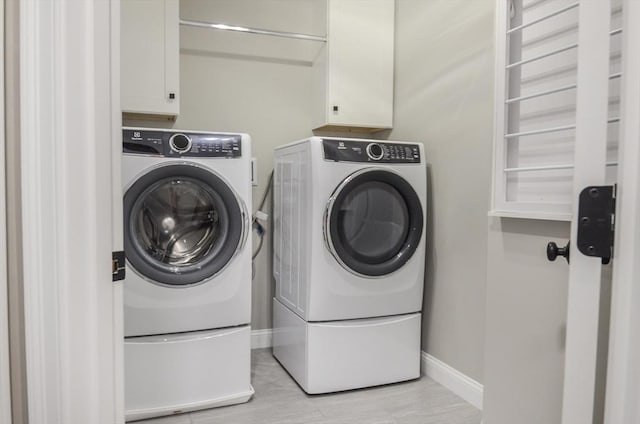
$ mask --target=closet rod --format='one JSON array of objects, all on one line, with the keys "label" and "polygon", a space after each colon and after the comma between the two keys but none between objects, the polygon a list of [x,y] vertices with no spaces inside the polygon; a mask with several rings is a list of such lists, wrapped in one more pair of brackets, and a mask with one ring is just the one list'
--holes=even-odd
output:
[{"label": "closet rod", "polygon": [[274,31],[261,29],[236,26],[224,24],[180,19],[180,25],[204,28],[209,28],[230,31],[249,33],[287,38],[322,42],[326,42],[326,37],[312,35],[287,32]]}]

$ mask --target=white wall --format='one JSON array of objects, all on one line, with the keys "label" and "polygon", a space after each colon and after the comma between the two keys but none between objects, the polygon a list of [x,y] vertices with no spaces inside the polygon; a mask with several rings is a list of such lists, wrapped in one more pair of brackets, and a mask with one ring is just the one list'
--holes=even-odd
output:
[{"label": "white wall", "polygon": [[424,142],[429,177],[428,235],[424,305],[423,350],[478,381],[483,381],[483,352],[484,340],[487,224],[491,176],[493,85],[493,0],[396,0],[396,19],[395,118],[390,138]]},{"label": "white wall", "polygon": [[[474,379],[482,381],[483,367],[487,226],[486,215],[489,199],[492,136],[493,28],[493,0],[397,0],[396,12],[395,124],[392,132],[378,135],[386,138],[419,141],[425,144],[430,176],[426,278],[423,349]],[[272,151],[275,146],[311,135],[310,118],[311,61],[319,47],[313,43],[199,29],[181,28],[181,112],[174,128],[249,132],[253,137],[254,155],[258,158],[261,184],[254,192],[254,205],[259,201],[272,163]],[[219,0],[213,1],[181,0],[181,18],[214,21],[280,30],[322,34],[316,15],[318,2],[314,0]],[[257,261],[252,312],[254,329],[270,328],[272,287],[270,239]]]},{"label": "white wall", "polygon": [[[551,263],[546,259],[546,245],[551,240],[563,246],[569,238],[570,223],[566,222],[489,218],[487,301],[484,406],[484,424],[507,424],[516,422],[523,424],[556,423],[561,421],[568,291],[568,265],[562,257]],[[600,369],[596,379],[597,388],[594,423],[602,423],[603,416],[611,290],[611,266],[604,266],[602,273],[603,281],[601,294],[599,360]]]},{"label": "white wall", "polygon": [[489,424],[504,424],[517,422],[521,424],[559,423],[561,419],[562,393],[564,365],[564,348],[566,328],[568,267],[564,259],[560,258],[553,263],[548,262],[545,255],[545,245],[552,240],[564,245],[569,236],[569,223],[560,222],[491,218],[489,222],[486,347],[486,355],[484,402],[484,423]]},{"label": "white wall", "polygon": [[[311,61],[319,47],[318,43],[219,31],[182,27],[181,32],[181,113],[173,127],[177,128],[250,133],[252,137],[253,156],[258,160],[259,186],[254,188],[253,205],[257,208],[272,168],[274,147],[312,135],[310,123]],[[218,0],[214,1],[181,0],[181,18],[225,23],[294,32],[313,33],[315,24],[313,11],[317,2],[313,0],[299,0],[295,2],[279,0]],[[256,261],[256,274],[253,285],[252,329],[271,328],[271,299],[273,295],[271,240],[267,237],[262,251]]]}]

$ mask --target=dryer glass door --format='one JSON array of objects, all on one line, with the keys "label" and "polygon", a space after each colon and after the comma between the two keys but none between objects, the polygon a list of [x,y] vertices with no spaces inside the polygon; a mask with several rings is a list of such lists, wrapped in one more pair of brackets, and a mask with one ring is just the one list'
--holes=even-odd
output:
[{"label": "dryer glass door", "polygon": [[215,174],[197,166],[180,164],[160,167],[142,176],[127,191],[124,198],[125,250],[128,261],[139,274],[153,282],[170,285],[185,285],[201,282],[220,272],[231,260],[241,247],[246,233],[245,212],[239,200],[230,186]]},{"label": "dryer glass door", "polygon": [[419,197],[408,182],[395,173],[381,169],[364,169],[353,174],[343,181],[333,194],[327,206],[325,228],[325,237],[329,249],[341,265],[350,271],[360,275],[372,277],[386,275],[400,268],[411,258],[421,239],[423,224],[423,213]]}]

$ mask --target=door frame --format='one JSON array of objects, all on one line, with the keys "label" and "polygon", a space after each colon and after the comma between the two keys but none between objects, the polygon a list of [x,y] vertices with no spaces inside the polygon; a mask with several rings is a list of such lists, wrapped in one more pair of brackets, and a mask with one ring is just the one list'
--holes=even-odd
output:
[{"label": "door frame", "polygon": [[0,61],[0,96],[2,100],[0,104],[0,253],[0,298],[0,422],[11,422],[12,416],[9,355],[9,334],[8,301],[7,257],[6,206],[6,177],[5,154],[5,108],[4,69],[5,60],[4,47],[4,34],[5,28],[4,21],[5,1],[3,0],[0,6],[0,50],[2,54]]},{"label": "door frame", "polygon": [[577,250],[577,232],[579,220],[579,194],[586,186],[601,186],[606,184],[606,162],[610,53],[610,23],[611,5],[610,0],[580,1],[579,16],[577,70],[576,127],[574,159],[573,200],[571,234],[571,258],[569,270],[565,365],[562,414],[562,424],[591,424],[594,418],[595,394],[597,390],[598,349],[601,294],[601,258],[584,255]]},{"label": "door frame", "polygon": [[112,249],[121,250],[121,214],[118,210],[121,191],[119,176],[120,144],[119,63],[119,2],[98,0],[79,2],[39,2],[20,0],[20,59],[21,173],[26,367],[29,421],[34,423],[59,422],[70,424],[94,422],[121,423],[124,419],[123,397],[122,314],[121,286],[112,282]]},{"label": "door frame", "polygon": [[612,288],[612,299],[605,413],[605,424],[620,424],[640,422],[640,409],[637,404],[640,393],[640,290],[638,279],[640,272],[640,1],[625,0],[623,7],[624,14],[623,31],[622,69],[623,77],[622,84],[620,144],[619,151],[618,193],[617,200],[615,254]]}]

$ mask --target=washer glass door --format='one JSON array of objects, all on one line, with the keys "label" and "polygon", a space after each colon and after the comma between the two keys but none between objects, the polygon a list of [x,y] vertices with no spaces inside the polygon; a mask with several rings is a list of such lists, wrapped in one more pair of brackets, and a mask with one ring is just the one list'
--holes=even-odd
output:
[{"label": "washer glass door", "polygon": [[217,274],[230,262],[243,244],[246,231],[245,211],[231,187],[214,173],[196,166],[181,164],[157,168],[143,175],[127,191],[124,198],[125,250],[128,261],[137,272],[147,279],[157,283],[171,285],[186,285],[201,282]]},{"label": "washer glass door", "polygon": [[419,197],[408,182],[398,175],[390,171],[378,169],[365,169],[349,176],[334,192],[327,206],[325,228],[325,236],[329,249],[341,265],[350,271],[365,276],[383,276],[400,268],[409,260],[417,248],[421,238],[423,225],[423,213]]}]

